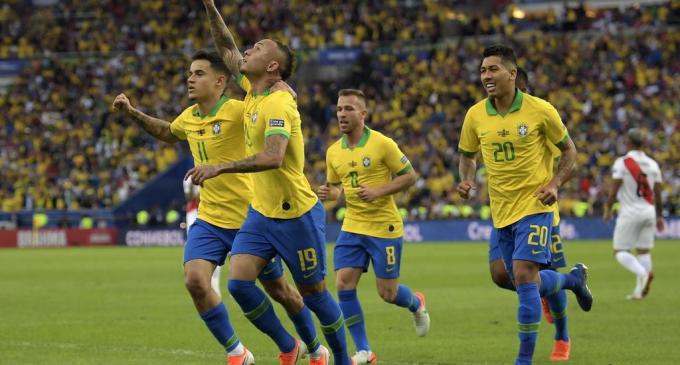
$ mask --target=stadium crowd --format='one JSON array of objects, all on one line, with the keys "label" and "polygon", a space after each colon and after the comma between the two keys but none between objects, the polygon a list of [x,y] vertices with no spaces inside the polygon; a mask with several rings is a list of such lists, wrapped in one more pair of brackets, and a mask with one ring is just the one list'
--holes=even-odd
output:
[{"label": "stadium crowd", "polygon": [[[433,1],[418,2],[413,9],[407,3],[334,1],[335,6],[316,6],[309,2],[246,2],[222,6],[222,14],[236,27],[241,45],[248,45],[265,35],[285,40],[302,53],[324,47],[362,46],[365,52],[349,78],[335,83],[294,83],[306,129],[307,173],[312,186],[325,182],[324,150],[339,135],[334,116],[336,93],[342,86],[363,88],[370,100],[370,125],[395,139],[421,175],[416,187],[397,198],[410,219],[440,218],[483,214],[487,199],[483,185],[474,201],[463,204],[454,192],[458,163],[456,149],[465,109],[485,96],[477,75],[481,49],[497,35],[511,43],[518,53],[521,65],[529,71],[531,93],[549,100],[558,108],[579,150],[578,174],[561,193],[561,207],[564,214],[599,214],[614,158],[625,151],[621,132],[635,125],[649,130],[648,150],[661,164],[665,182],[664,199],[667,213],[680,214],[680,34],[676,27],[680,22],[680,0],[656,6],[594,11],[583,8],[570,9],[561,17],[552,12],[538,16],[514,17],[512,6],[496,17],[466,16]],[[0,7],[0,58],[31,59],[14,84],[0,94],[0,116],[5,122],[0,129],[0,192],[1,210],[111,208],[188,151],[185,145],[170,146],[154,141],[133,124],[112,115],[109,107],[112,96],[125,90],[135,105],[159,118],[170,120],[187,106],[184,76],[188,55],[195,49],[212,44],[200,3],[152,1],[135,3],[112,1],[63,2],[36,10],[22,1],[10,0]],[[488,35],[484,37],[452,37],[461,35]],[[228,93],[239,94],[232,84]],[[485,180],[483,168],[478,179]]]}]

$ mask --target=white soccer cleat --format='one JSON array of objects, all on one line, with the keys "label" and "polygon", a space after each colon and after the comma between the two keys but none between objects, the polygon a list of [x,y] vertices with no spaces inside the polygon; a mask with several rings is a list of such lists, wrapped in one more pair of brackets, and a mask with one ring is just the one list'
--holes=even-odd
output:
[{"label": "white soccer cleat", "polygon": [[420,306],[417,311],[412,313],[413,314],[417,336],[423,337],[429,332],[430,324],[430,319],[425,303],[425,298],[423,294],[419,292],[415,292],[414,294],[420,301]]},{"label": "white soccer cleat", "polygon": [[378,362],[377,356],[371,351],[362,350],[357,352],[352,357],[353,362],[354,360],[354,364],[358,365],[367,364],[376,365]]}]

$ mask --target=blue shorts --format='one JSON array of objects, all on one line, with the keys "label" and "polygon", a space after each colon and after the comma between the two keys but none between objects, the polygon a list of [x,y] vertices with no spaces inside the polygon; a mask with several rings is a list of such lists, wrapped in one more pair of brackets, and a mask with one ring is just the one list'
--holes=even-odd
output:
[{"label": "blue shorts", "polygon": [[[564,255],[562,242],[558,224],[558,226],[553,226],[551,232],[551,245],[550,247],[551,261],[548,268],[555,269],[562,268],[567,266]],[[502,254],[498,242],[498,229],[493,228],[491,232],[491,236],[489,244],[489,262],[491,262],[502,259]]]},{"label": "blue shorts", "polygon": [[366,273],[369,263],[369,259],[373,263],[373,267],[376,277],[386,279],[393,279],[399,277],[401,256],[403,243],[403,238],[381,238],[360,234],[341,231],[336,241],[334,252],[334,266],[336,271],[343,268],[362,268]]},{"label": "blue shorts", "polygon": [[[190,227],[184,251],[184,263],[192,260],[199,259],[210,261],[219,265],[224,265],[227,256],[231,250],[233,243],[238,231],[237,229],[226,229],[211,224],[200,219],[196,219],[194,223]],[[271,280],[279,278],[283,275],[283,268],[280,259],[275,256],[258,277],[260,280]]]},{"label": "blue shorts", "polygon": [[506,269],[512,278],[512,264],[513,260],[522,260],[535,262],[542,265],[548,265],[551,261],[550,249],[551,245],[548,241],[551,239],[551,233],[553,216],[552,212],[528,215],[514,223],[503,228],[495,229],[496,233],[492,232],[490,246],[497,245],[500,250]]},{"label": "blue shorts", "polygon": [[323,281],[326,273],[325,242],[325,212],[321,203],[317,202],[310,210],[300,217],[292,219],[278,219],[266,217],[250,207],[245,220],[233,243],[232,255],[247,254],[270,260],[278,254],[287,264],[296,283],[301,284],[314,284]]}]

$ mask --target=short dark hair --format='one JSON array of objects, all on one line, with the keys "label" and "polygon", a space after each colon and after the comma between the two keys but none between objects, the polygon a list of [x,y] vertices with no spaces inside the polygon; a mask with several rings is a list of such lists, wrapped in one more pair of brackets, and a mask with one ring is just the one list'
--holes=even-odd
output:
[{"label": "short dark hair", "polygon": [[278,50],[284,54],[285,59],[284,64],[279,64],[279,71],[281,78],[285,81],[290,78],[294,71],[296,66],[297,60],[296,56],[293,50],[287,45],[278,40],[274,39],[273,41],[276,43]]},{"label": "short dark hair", "polygon": [[484,51],[482,56],[485,58],[493,56],[497,56],[500,57],[503,63],[510,64],[516,67],[517,65],[517,61],[516,56],[514,50],[510,47],[498,44],[487,47]]},{"label": "short dark hair", "polygon": [[518,88],[525,93],[528,89],[529,83],[528,76],[527,72],[522,68],[518,66],[517,69],[517,73],[515,82],[517,87]]},{"label": "short dark hair", "polygon": [[363,91],[356,89],[342,89],[338,91],[338,96],[355,96],[358,98],[365,104],[367,103],[367,99],[366,96]]},{"label": "short dark hair", "polygon": [[195,52],[192,56],[192,61],[201,60],[207,60],[210,64],[213,69],[221,73],[228,75],[230,74],[229,70],[224,61],[217,51],[209,49],[202,49]]},{"label": "short dark hair", "polygon": [[628,131],[627,135],[630,142],[634,147],[638,148],[643,146],[645,137],[645,134],[641,129],[637,128],[633,128]]}]

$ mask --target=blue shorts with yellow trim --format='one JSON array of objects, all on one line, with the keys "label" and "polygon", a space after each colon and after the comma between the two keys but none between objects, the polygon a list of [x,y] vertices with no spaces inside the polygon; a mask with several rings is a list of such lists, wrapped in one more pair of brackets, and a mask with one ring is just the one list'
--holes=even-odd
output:
[{"label": "blue shorts with yellow trim", "polygon": [[492,232],[490,246],[497,245],[499,249],[507,271],[512,279],[512,264],[513,260],[519,260],[530,261],[547,266],[551,261],[550,246],[552,225],[553,213],[550,212],[546,213],[540,213],[527,216],[512,224],[502,228],[495,229],[496,233]]},{"label": "blue shorts with yellow trim", "polygon": [[[220,266],[224,264],[227,256],[230,252],[238,231],[237,229],[227,229],[216,226],[197,218],[190,228],[184,250],[184,263],[192,260],[199,259],[210,261]],[[258,277],[261,280],[273,280],[283,276],[283,269],[281,261],[278,257],[274,257],[270,263],[266,266]]]},{"label": "blue shorts with yellow trim", "polygon": [[325,212],[321,203],[317,202],[310,210],[298,218],[288,219],[269,218],[250,207],[245,220],[234,241],[231,255],[248,254],[270,260],[279,255],[286,263],[296,283],[301,284],[316,284],[324,279],[326,272],[325,245]]},{"label": "blue shorts with yellow trim", "polygon": [[[551,244],[550,248],[551,260],[547,268],[556,269],[566,267],[567,263],[564,255],[562,239],[560,234],[560,230],[559,226],[553,226],[551,232]],[[491,232],[491,236],[489,244],[489,261],[490,263],[497,260],[501,260],[503,258],[498,242],[498,229],[493,228]]]},{"label": "blue shorts with yellow trim", "polygon": [[336,271],[343,268],[361,268],[366,272],[370,261],[372,262],[375,275],[380,278],[387,279],[399,278],[400,265],[403,243],[403,237],[395,238],[382,238],[342,231],[341,231],[336,241],[334,252],[334,266]]}]

